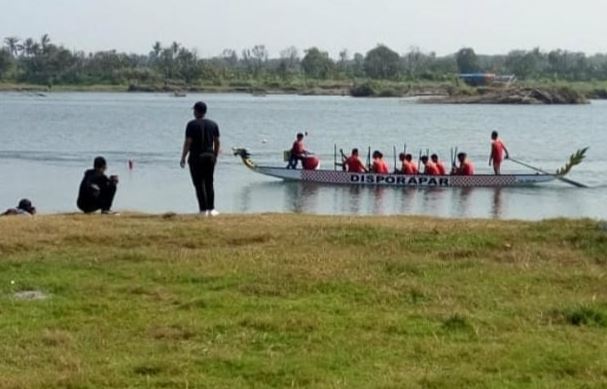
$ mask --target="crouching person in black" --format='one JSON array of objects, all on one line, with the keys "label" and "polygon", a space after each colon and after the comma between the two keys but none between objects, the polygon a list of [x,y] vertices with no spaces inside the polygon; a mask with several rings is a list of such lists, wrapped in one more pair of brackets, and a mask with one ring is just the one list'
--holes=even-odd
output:
[{"label": "crouching person in black", "polygon": [[85,172],[84,177],[80,185],[79,193],[77,201],[77,205],[80,210],[86,213],[92,213],[100,210],[104,214],[112,214],[111,208],[117,188],[118,180],[118,176],[113,175],[108,178],[105,174],[107,167],[106,160],[102,157],[97,157],[94,161],[94,169],[90,169]]}]

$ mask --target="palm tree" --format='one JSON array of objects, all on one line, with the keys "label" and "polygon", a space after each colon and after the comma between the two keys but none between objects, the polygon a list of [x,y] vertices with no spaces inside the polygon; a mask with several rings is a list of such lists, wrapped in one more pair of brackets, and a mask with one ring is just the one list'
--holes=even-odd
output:
[{"label": "palm tree", "polygon": [[40,44],[42,48],[43,53],[46,53],[49,45],[50,43],[50,38],[48,34],[43,34],[40,40]]},{"label": "palm tree", "polygon": [[158,41],[154,43],[153,49],[154,57],[157,58],[158,58],[162,50],[162,46],[160,42]]},{"label": "palm tree", "polygon": [[7,47],[9,51],[13,57],[17,57],[18,53],[20,50],[19,38],[14,36],[12,37],[8,37],[4,40]]},{"label": "palm tree", "polygon": [[176,57],[179,51],[180,45],[178,42],[173,42],[171,46],[172,53],[174,58]]},{"label": "palm tree", "polygon": [[31,38],[29,38],[25,40],[23,44],[23,52],[25,55],[26,56],[32,56],[34,53],[33,49],[35,44],[34,40]]},{"label": "palm tree", "polygon": [[31,55],[34,56],[38,55],[40,52],[41,51],[40,44],[34,41],[31,47]]}]

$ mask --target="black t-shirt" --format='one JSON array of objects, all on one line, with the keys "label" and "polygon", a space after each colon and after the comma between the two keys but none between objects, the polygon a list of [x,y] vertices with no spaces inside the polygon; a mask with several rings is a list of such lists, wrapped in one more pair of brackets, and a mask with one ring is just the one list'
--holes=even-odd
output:
[{"label": "black t-shirt", "polygon": [[213,153],[214,140],[220,136],[218,126],[214,121],[207,119],[196,119],[191,121],[187,124],[185,137],[193,140],[190,148],[189,159],[198,157],[202,154]]}]

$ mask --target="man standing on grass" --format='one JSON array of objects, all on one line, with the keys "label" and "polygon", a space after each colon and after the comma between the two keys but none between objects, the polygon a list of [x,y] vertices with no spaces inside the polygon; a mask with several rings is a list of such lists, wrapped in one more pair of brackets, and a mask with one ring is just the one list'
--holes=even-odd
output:
[{"label": "man standing on grass", "polygon": [[215,209],[214,198],[214,171],[220,147],[219,137],[220,137],[218,125],[213,121],[205,118],[207,110],[207,105],[203,102],[197,102],[193,107],[195,119],[191,121],[187,124],[180,165],[184,169],[187,161],[190,169],[191,176],[196,192],[200,214],[206,216],[217,216],[218,212]]}]

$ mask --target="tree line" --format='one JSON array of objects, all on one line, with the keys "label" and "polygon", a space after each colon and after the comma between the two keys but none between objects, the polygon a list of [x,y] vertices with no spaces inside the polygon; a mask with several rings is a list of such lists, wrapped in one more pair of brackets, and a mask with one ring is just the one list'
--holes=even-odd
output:
[{"label": "tree line", "polygon": [[157,83],[190,84],[221,84],[225,82],[254,81],[261,80],[283,82],[299,79],[326,80],[348,80],[367,79],[401,81],[445,81],[454,79],[457,73],[489,72],[501,74],[513,74],[523,80],[585,81],[607,80],[607,54],[597,54],[589,56],[584,53],[561,50],[543,51],[538,48],[531,50],[515,50],[503,55],[479,55],[471,48],[463,48],[454,54],[441,56],[414,47],[402,55],[382,43],[365,53],[351,53],[346,50],[340,52],[338,58],[332,58],[327,52],[315,47],[301,51],[294,46],[281,50],[278,57],[271,57],[263,44],[239,51],[227,49],[215,57],[201,58],[195,50],[189,49],[176,42],[168,45],[156,42],[147,54],[122,53],[115,50],[92,52],[69,50],[64,45],[53,43],[47,34],[38,39],[31,38],[5,37],[0,52],[0,81],[49,85],[58,84],[152,84]]}]

